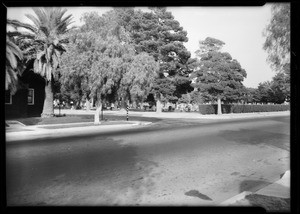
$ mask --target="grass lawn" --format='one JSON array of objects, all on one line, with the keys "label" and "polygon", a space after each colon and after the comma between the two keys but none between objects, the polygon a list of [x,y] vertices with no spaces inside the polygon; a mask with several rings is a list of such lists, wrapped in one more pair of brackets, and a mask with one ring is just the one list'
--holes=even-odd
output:
[{"label": "grass lawn", "polygon": [[[26,125],[38,125],[57,124],[76,123],[89,122],[93,122],[94,120],[94,115],[66,115],[66,116],[47,118],[36,117],[26,118],[21,118],[13,119],[11,120],[16,120]],[[126,116],[109,115],[105,115],[104,118],[106,121],[102,124],[106,123],[110,123],[114,120],[114,123],[118,121],[122,122],[123,125],[125,120],[126,122]],[[160,120],[161,119],[153,118],[146,118],[134,116],[129,118],[130,121],[144,121],[155,122]]]}]

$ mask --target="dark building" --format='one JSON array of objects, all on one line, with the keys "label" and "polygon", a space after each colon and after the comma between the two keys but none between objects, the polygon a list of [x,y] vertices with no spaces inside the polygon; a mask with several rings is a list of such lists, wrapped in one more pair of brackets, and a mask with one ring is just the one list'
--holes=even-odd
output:
[{"label": "dark building", "polygon": [[44,100],[45,94],[44,89],[45,85],[45,81],[40,75],[36,74],[30,69],[26,69],[22,74],[20,78],[21,86],[19,90],[17,91],[15,95],[11,95],[9,91],[5,91],[5,115],[6,119],[10,119],[24,117],[37,117],[41,116]]}]

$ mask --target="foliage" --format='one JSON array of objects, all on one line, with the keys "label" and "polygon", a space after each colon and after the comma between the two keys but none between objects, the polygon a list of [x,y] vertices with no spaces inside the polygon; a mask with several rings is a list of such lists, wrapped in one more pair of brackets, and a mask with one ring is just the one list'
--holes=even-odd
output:
[{"label": "foliage", "polygon": [[263,46],[264,50],[266,50],[268,54],[268,61],[271,65],[274,70],[280,72],[284,72],[288,74],[290,73],[290,3],[274,3],[272,6],[272,17],[270,22],[264,30],[263,34],[266,38],[265,42]]},{"label": "foliage", "polygon": [[60,91],[64,100],[71,100],[78,104],[83,100],[89,97],[90,92],[89,85],[89,73],[91,69],[93,61],[93,53],[94,47],[93,42],[94,38],[90,34],[77,30],[70,33],[70,41],[67,47],[68,51],[63,55],[62,55],[60,68],[59,71],[60,78],[59,78],[61,86]]},{"label": "foliage", "polygon": [[203,102],[203,98],[200,92],[196,91],[192,91],[192,92],[185,94],[182,95],[181,98],[180,97],[178,101],[179,103],[194,104],[202,104]]},{"label": "foliage", "polygon": [[140,101],[146,98],[149,93],[154,76],[158,68],[158,66],[154,59],[146,53],[136,53],[129,37],[122,26],[117,25],[116,15],[112,10],[100,16],[95,13],[87,13],[83,15],[82,19],[85,23],[78,30],[73,32],[70,43],[68,46],[69,53],[63,57],[62,73],[63,87],[65,94],[72,94],[77,95],[77,99],[88,98],[95,98],[96,101],[100,102],[104,101],[115,102],[120,100],[124,101],[128,100],[135,101]]},{"label": "foliage", "polygon": [[6,37],[6,57],[5,76],[5,90],[10,90],[10,91],[11,94],[15,94],[17,90],[18,86],[18,79],[17,75],[20,71],[18,68],[18,61],[22,60],[23,59],[23,55],[22,52],[16,44],[7,36]]},{"label": "foliage", "polygon": [[129,67],[128,72],[126,72],[122,80],[122,84],[125,90],[128,90],[132,101],[137,102],[141,102],[146,99],[152,87],[152,84],[154,80],[157,70],[158,72],[159,66],[157,62],[156,63],[153,57],[148,55],[147,53],[141,53],[139,54],[134,56],[132,61]]},{"label": "foliage", "polygon": [[193,83],[194,88],[201,92],[203,98],[207,101],[215,101],[218,97],[227,102],[232,102],[237,101],[242,98],[245,94],[245,89],[242,82],[246,76],[246,71],[242,69],[240,64],[237,60],[233,59],[229,53],[223,52],[218,51],[224,43],[219,40],[207,37],[204,41],[200,41],[200,44],[205,45],[206,48],[203,50],[208,50],[208,52],[201,50],[197,51],[201,53],[199,62],[197,68],[190,77],[194,79],[195,83]]},{"label": "foliage", "polygon": [[154,95],[162,101],[168,101],[175,102],[180,96],[192,90],[188,76],[192,71],[188,66],[190,54],[184,46],[183,43],[188,41],[187,34],[180,25],[178,21],[175,20],[173,15],[164,8],[150,8],[150,12],[144,12],[130,8],[121,9],[120,8],[115,10],[118,18],[118,22],[129,33],[135,49],[137,53],[145,52],[154,57],[154,58],[159,64],[159,72],[153,83],[152,92]]},{"label": "foliage", "polygon": [[[290,110],[290,105],[247,105],[243,105],[223,104],[222,107],[222,112],[226,114],[231,113],[243,113],[262,112],[267,112],[282,111],[286,111]],[[217,104],[202,104],[204,105],[199,105],[199,112],[202,114],[216,114],[217,112]]]},{"label": "foliage", "polygon": [[256,88],[252,88],[248,87],[250,88],[246,88],[246,95],[244,101],[246,103],[256,103],[260,102],[260,98],[258,89]]},{"label": "foliage", "polygon": [[221,50],[221,48],[226,44],[222,41],[211,37],[207,37],[205,40],[199,41],[199,49],[195,52],[197,56],[201,58],[203,55],[209,52],[214,51],[216,52]]},{"label": "foliage", "polygon": [[66,41],[67,43],[67,37],[68,27],[71,23],[72,14],[65,17],[63,17],[67,10],[59,8],[32,8],[36,16],[36,17],[30,14],[26,14],[26,17],[30,19],[33,23],[33,25],[22,23],[15,20],[8,20],[8,23],[13,25],[18,28],[24,28],[30,31],[25,33],[19,32],[9,32],[10,35],[15,35],[25,43],[30,43],[30,47],[24,51],[25,53],[30,52],[35,56],[31,56],[34,60],[34,72],[38,73],[46,79],[46,80],[50,81],[52,80],[52,76],[56,71],[60,63],[61,54],[66,51],[65,46]]},{"label": "foliage", "polygon": [[[272,80],[272,87],[275,95],[275,99],[276,97],[280,97],[284,100],[282,101],[290,101],[290,75],[285,73],[279,73],[275,75]],[[281,103],[279,102],[274,102],[277,103]]]},{"label": "foliage", "polygon": [[289,75],[284,73],[278,73],[273,77],[272,81],[268,81],[260,83],[257,90],[259,102],[268,103],[268,102],[280,104],[284,102],[285,101],[290,101],[290,86]]}]

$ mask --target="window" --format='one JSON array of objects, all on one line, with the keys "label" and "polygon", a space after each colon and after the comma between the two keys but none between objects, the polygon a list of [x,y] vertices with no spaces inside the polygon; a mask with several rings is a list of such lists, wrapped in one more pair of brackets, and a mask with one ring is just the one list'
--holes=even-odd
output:
[{"label": "window", "polygon": [[12,104],[12,96],[9,90],[6,90],[5,93],[5,104]]},{"label": "window", "polygon": [[30,89],[29,87],[28,92],[28,105],[34,105],[34,89]]}]

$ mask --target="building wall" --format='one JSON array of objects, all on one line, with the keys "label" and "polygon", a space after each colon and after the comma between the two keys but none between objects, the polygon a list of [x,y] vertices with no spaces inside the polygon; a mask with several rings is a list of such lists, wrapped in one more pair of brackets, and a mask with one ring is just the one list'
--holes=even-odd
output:
[{"label": "building wall", "polygon": [[12,103],[10,104],[5,104],[5,115],[6,119],[11,119],[15,118],[26,117],[27,115],[27,93],[28,93],[27,89],[21,89],[17,91],[15,95],[12,95]]},{"label": "building wall", "polygon": [[30,88],[34,89],[34,104],[32,105],[28,105],[27,107],[28,117],[37,117],[41,116],[41,115],[43,108],[45,94],[44,87],[45,89],[45,85],[44,81],[39,75],[35,74],[32,73],[28,81],[29,87],[27,88]]},{"label": "building wall", "polygon": [[[5,115],[6,119],[10,119],[24,117],[40,117],[43,109],[43,106],[45,94],[44,89],[45,83],[44,79],[37,74],[33,73],[34,72],[28,70],[28,71],[24,72],[21,78],[21,81],[29,87],[27,88],[19,89],[16,94],[12,96],[12,103],[10,104],[5,104]],[[28,104],[28,89],[34,89],[34,100],[33,104]]]}]

